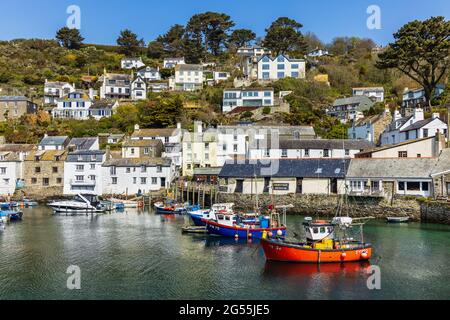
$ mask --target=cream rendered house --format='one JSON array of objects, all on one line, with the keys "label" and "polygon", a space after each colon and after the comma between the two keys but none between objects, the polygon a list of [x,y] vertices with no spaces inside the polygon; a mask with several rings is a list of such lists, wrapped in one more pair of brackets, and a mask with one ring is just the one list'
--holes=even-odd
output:
[{"label": "cream rendered house", "polygon": [[203,168],[216,167],[218,166],[217,159],[217,129],[208,129],[203,131],[203,123],[198,121],[194,123],[194,132],[185,132],[183,136],[182,176],[193,176],[195,168]]}]

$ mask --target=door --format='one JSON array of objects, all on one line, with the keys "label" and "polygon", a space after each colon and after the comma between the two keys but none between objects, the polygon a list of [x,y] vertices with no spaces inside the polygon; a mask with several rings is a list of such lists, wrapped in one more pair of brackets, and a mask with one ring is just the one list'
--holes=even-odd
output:
[{"label": "door", "polygon": [[337,180],[338,179],[331,179],[331,187],[330,185],[331,189],[330,187],[331,190],[330,190],[332,194],[336,194],[338,193]]},{"label": "door", "polygon": [[236,184],[235,193],[243,193],[243,180],[236,180]]},{"label": "door", "polygon": [[450,182],[448,183],[447,184],[447,196],[450,196]]},{"label": "door", "polygon": [[296,189],[296,193],[298,194],[302,194],[302,185],[303,179],[301,178],[297,178]]},{"label": "door", "polygon": [[264,188],[263,192],[265,193],[269,193],[270,185],[271,178],[269,177],[265,177],[264,180]]},{"label": "door", "polygon": [[162,188],[166,188],[166,178],[161,178],[161,186]]}]

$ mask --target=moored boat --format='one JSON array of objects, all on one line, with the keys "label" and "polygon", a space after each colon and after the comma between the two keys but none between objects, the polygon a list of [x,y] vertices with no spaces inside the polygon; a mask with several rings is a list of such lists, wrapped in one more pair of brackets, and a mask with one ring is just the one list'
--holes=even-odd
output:
[{"label": "moored boat", "polygon": [[306,241],[302,242],[293,242],[280,239],[268,239],[263,237],[261,243],[267,260],[272,261],[306,263],[328,263],[366,261],[370,259],[372,255],[372,248],[371,244],[366,243],[362,240],[356,240],[348,235],[353,226],[360,226],[360,233],[362,238],[362,224],[354,224],[352,219],[348,217],[336,217],[331,221],[318,220],[314,221],[310,218],[305,219],[304,225],[306,236]]},{"label": "moored boat", "polygon": [[156,214],[184,214],[187,212],[185,206],[174,202],[170,202],[166,204],[163,202],[158,202],[154,204],[154,206]]},{"label": "moored boat", "polygon": [[386,217],[386,221],[389,223],[405,223],[409,222],[410,217]]},{"label": "moored boat", "polygon": [[2,213],[9,215],[9,221],[18,221],[22,220],[23,214],[23,212],[19,211],[6,211]]},{"label": "moored boat", "polygon": [[98,196],[91,194],[79,194],[74,196],[72,200],[54,201],[48,204],[56,213],[84,214],[89,213],[100,213],[104,212],[108,210],[107,206],[98,199]]},{"label": "moored boat", "polygon": [[271,237],[277,236],[283,238],[286,234],[286,226],[281,223],[278,213],[273,212],[268,216],[258,216],[254,214],[249,215],[235,214],[216,214],[216,218],[212,220],[206,220],[206,226],[209,234],[219,236],[249,239],[259,239],[264,236]]},{"label": "moored boat", "polygon": [[188,210],[188,213],[192,220],[196,226],[206,226],[206,221],[216,218],[216,214],[219,213],[226,213],[230,214],[233,213],[233,208],[234,204],[232,203],[217,203],[219,204],[215,204],[210,208],[212,209],[203,209],[199,208],[198,210]]}]

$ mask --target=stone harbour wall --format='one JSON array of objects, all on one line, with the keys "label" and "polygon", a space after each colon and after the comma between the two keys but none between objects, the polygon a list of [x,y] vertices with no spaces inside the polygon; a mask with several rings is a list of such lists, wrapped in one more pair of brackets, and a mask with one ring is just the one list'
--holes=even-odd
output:
[{"label": "stone harbour wall", "polygon": [[[343,213],[353,217],[357,217],[372,216],[376,218],[384,218],[390,216],[408,216],[411,220],[420,221],[420,204],[416,199],[406,198],[396,198],[392,201],[388,201],[382,198],[366,197],[348,197],[347,205],[343,205]],[[291,204],[295,207],[287,212],[290,214],[295,214],[313,216],[332,216],[335,214],[339,198],[334,195],[286,195],[280,196],[260,195],[258,199],[259,206],[266,206],[273,202],[277,205],[287,205]],[[235,203],[236,210],[250,210],[254,209],[256,202],[256,196],[237,194],[228,194],[222,193],[218,195],[218,203],[230,202]]]},{"label": "stone harbour wall", "polygon": [[429,202],[423,202],[421,205],[421,221],[426,222],[444,224],[450,225],[450,203],[446,202],[431,201]]}]

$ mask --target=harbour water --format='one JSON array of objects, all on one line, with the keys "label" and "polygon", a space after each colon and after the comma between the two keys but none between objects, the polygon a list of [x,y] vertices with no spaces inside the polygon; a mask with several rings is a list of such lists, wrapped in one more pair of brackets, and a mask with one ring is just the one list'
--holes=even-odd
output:
[{"label": "harbour water", "polygon": [[[181,228],[188,220],[185,216],[167,217],[132,209],[125,212],[93,216],[55,216],[49,208],[24,209],[24,221],[10,224],[0,234],[0,299],[450,299],[450,226],[414,223],[393,225],[380,221],[371,221],[365,228],[365,240],[374,244],[374,256],[370,264],[380,266],[381,276],[381,290],[369,290],[367,284],[369,264],[306,265],[266,263],[263,252],[258,243],[210,237],[203,235],[182,235]],[[68,290],[66,269],[73,265],[81,269],[81,290]],[[289,216],[288,223],[290,237],[294,232],[301,234],[302,216]]]}]

